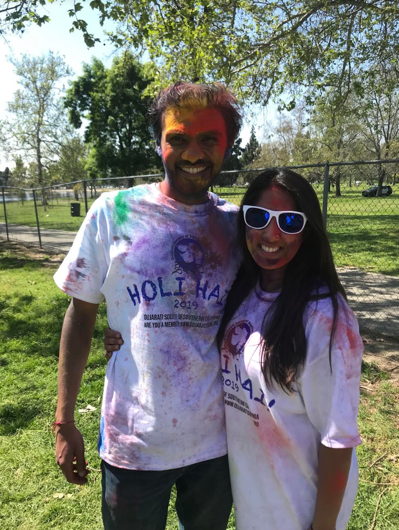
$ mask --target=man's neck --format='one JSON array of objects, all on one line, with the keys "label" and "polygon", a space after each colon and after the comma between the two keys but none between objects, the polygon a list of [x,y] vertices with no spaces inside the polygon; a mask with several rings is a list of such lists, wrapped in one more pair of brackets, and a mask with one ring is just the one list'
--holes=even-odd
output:
[{"label": "man's neck", "polygon": [[169,185],[166,179],[159,184],[159,190],[166,196],[172,199],[187,205],[194,205],[203,204],[208,202],[209,198],[207,190],[200,194],[197,194],[194,196],[182,194]]}]

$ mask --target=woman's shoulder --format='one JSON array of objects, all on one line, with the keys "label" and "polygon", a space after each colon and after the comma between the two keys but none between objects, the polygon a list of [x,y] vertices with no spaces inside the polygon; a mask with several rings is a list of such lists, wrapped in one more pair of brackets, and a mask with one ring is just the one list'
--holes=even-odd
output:
[{"label": "woman's shoulder", "polygon": [[310,297],[307,307],[306,316],[309,318],[315,318],[319,315],[329,316],[333,316],[334,312],[334,299],[336,300],[338,312],[340,314],[347,314],[354,316],[353,312],[349,306],[347,301],[343,295],[339,292],[332,294],[330,288],[324,283],[318,283],[312,291]]},{"label": "woman's shoulder", "polygon": [[360,334],[357,319],[344,297],[340,293],[336,295],[337,305],[337,313],[334,321],[334,308],[331,296],[310,302],[304,324],[307,343],[307,352],[305,366],[305,370],[319,366],[330,369],[332,363],[334,373],[338,373],[341,369],[336,366],[341,365],[343,373],[350,374],[359,372],[363,351],[363,341]]},{"label": "woman's shoulder", "polygon": [[[323,335],[329,340],[334,324],[334,296],[330,294],[327,286],[323,286],[312,293],[312,300],[309,302],[304,315],[304,324],[307,337],[317,335],[321,340]],[[336,333],[335,334],[336,338],[355,334],[359,335],[359,329],[357,319],[354,313],[341,293],[337,293],[335,296],[337,312],[335,326]]]}]

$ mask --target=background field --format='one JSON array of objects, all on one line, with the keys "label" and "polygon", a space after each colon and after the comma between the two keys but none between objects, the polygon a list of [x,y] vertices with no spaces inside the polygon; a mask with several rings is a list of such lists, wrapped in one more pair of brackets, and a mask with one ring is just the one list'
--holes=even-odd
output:
[{"label": "background field", "polygon": [[[390,197],[368,198],[362,197],[360,188],[343,188],[342,197],[336,198],[333,193],[329,194],[327,227],[334,254],[335,262],[338,267],[354,267],[374,272],[397,276],[399,275],[399,193],[393,193]],[[70,210],[70,203],[76,201],[69,199],[54,199],[46,209],[38,205],[39,224],[41,228],[50,228],[69,231],[77,231],[85,214],[85,206],[84,201],[80,199],[81,209],[81,217],[71,217]],[[9,224],[17,224],[31,226],[36,226],[36,222],[33,201],[22,202],[7,203],[7,216]],[[215,188],[214,191],[231,202],[239,204],[246,188]],[[315,188],[321,203],[322,201],[322,186],[320,185]],[[0,208],[0,222],[4,222],[4,213]],[[89,208],[94,199],[88,198]]]},{"label": "background field", "polygon": [[[53,285],[52,279],[59,257],[31,251],[14,253],[12,244],[0,243],[0,376],[2,383],[0,387],[0,485],[0,528],[7,530],[40,530],[59,529],[100,530],[100,464],[96,449],[105,362],[101,346],[102,329],[106,326],[105,309],[101,307],[94,335],[92,349],[77,405],[78,409],[91,405],[97,409],[93,412],[77,414],[77,424],[84,436],[91,474],[88,486],[80,488],[65,482],[56,465],[54,455],[54,438],[49,431],[56,404],[56,376],[58,356],[58,342],[64,313],[70,300]],[[396,382],[388,380],[388,375],[373,364],[364,364],[359,422],[363,443],[358,449],[361,480],[357,499],[349,530],[370,530],[375,516],[375,530],[393,530],[399,528],[399,440],[397,434],[399,426],[399,389]],[[172,499],[167,530],[177,530],[177,524],[172,505]],[[229,525],[230,530],[235,529],[233,516]]]}]

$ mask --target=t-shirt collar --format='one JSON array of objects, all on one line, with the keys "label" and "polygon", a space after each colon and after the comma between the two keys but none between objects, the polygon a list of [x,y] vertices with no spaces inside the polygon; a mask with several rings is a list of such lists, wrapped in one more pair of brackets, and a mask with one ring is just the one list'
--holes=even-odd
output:
[{"label": "t-shirt collar", "polygon": [[265,302],[271,303],[275,301],[279,295],[281,293],[279,292],[272,292],[272,293],[262,290],[260,284],[260,279],[255,286],[255,291],[257,298]]}]

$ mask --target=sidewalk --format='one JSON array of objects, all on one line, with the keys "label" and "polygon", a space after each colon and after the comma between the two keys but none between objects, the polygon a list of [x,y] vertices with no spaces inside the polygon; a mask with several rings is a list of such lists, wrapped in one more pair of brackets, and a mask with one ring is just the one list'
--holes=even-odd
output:
[{"label": "sidewalk", "polygon": [[[52,229],[45,229],[43,228],[40,230],[42,246],[45,249],[56,249],[64,252],[68,252],[77,233]],[[37,229],[33,227],[9,224],[8,227],[9,239],[19,241],[31,245],[39,246],[39,239]],[[6,239],[7,237],[5,223],[0,223],[0,239]]]}]

